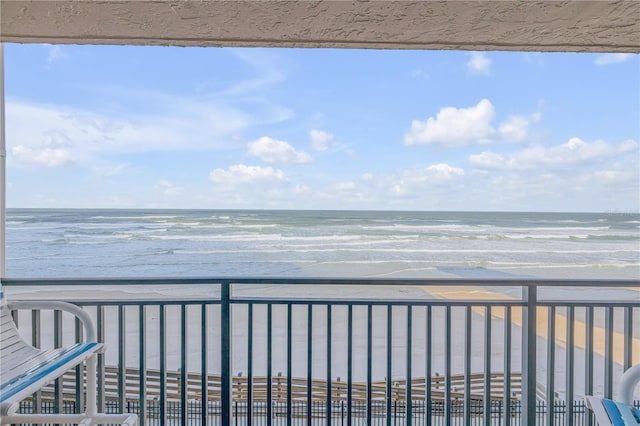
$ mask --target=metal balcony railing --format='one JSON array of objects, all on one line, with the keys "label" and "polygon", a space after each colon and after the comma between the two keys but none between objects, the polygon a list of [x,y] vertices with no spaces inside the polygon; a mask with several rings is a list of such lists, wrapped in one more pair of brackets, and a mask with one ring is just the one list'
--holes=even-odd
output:
[{"label": "metal balcony railing", "polygon": [[[229,278],[159,279],[2,279],[7,298],[36,297],[35,288],[48,290],[64,288],[59,297],[80,305],[94,316],[100,338],[109,348],[99,359],[99,405],[109,411],[134,410],[143,422],[150,424],[285,424],[330,425],[497,424],[593,424],[593,419],[584,409],[582,395],[599,394],[611,398],[621,371],[640,361],[640,281],[588,280],[482,280]],[[67,339],[78,339],[80,329],[59,312],[15,312],[19,328],[36,346],[61,346]],[[72,410],[84,404],[77,372],[65,376],[24,403],[24,410]],[[425,289],[406,298],[397,298],[397,289],[419,288]],[[180,297],[182,289],[198,289],[199,296]],[[394,298],[385,297],[384,289],[394,289]],[[114,287],[130,293],[113,293]]]}]

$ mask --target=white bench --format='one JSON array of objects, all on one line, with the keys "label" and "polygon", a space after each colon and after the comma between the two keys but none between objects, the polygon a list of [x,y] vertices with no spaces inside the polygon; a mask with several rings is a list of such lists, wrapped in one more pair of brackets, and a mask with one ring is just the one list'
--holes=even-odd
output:
[{"label": "white bench", "polygon": [[619,426],[640,425],[640,410],[633,407],[633,396],[635,387],[640,383],[640,363],[628,369],[625,373],[624,373],[618,386],[618,395],[619,401],[598,398],[594,396],[586,396],[587,406],[593,411],[597,421],[600,426]]},{"label": "white bench", "polygon": [[[114,424],[137,425],[137,416],[133,414],[106,414],[97,412],[97,354],[104,350],[104,344],[97,342],[95,328],[90,316],[78,306],[63,302],[45,301],[17,301],[7,304],[0,291],[0,424],[24,423],[41,424],[49,423],[90,425],[99,424]],[[11,315],[11,309],[42,309],[66,311],[76,316],[83,323],[85,341],[68,347],[48,350],[37,349],[25,342],[20,336]],[[86,384],[86,411],[80,414],[21,414],[17,412],[21,401],[61,375],[66,371],[85,362],[87,367]]]}]

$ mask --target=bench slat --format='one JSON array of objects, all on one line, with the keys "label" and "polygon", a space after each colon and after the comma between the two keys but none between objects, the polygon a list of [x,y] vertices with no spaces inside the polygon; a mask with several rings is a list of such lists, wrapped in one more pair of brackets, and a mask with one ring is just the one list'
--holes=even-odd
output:
[{"label": "bench slat", "polygon": [[11,353],[7,352],[2,354],[2,371],[0,371],[0,383],[4,383],[13,379],[16,375],[20,374],[19,367],[22,364],[27,360],[32,358],[38,354],[38,352],[33,352],[30,348],[26,347],[18,348]]},{"label": "bench slat", "polygon": [[80,344],[77,344],[72,346],[63,348],[53,349],[41,352],[37,350],[34,354],[31,347],[25,346],[19,347],[11,356],[6,358],[8,362],[5,366],[5,357],[2,358],[3,365],[2,370],[2,383],[9,382],[20,376],[40,367],[40,366],[53,361],[61,357],[67,352]]},{"label": "bench slat", "polygon": [[0,403],[4,404],[9,401],[18,400],[22,398],[30,393],[29,389],[42,386],[46,383],[56,378],[60,374],[73,366],[81,363],[87,358],[102,348],[102,344],[94,342],[75,345],[59,352],[59,356],[48,360],[16,377],[12,380],[8,382],[3,382],[0,386]]},{"label": "bench slat", "polygon": [[5,354],[10,354],[15,352],[17,346],[26,347],[31,349],[36,352],[38,352],[38,350],[32,347],[25,345],[23,340],[19,336],[16,335],[12,336],[7,336],[0,341],[1,346],[0,349],[0,356],[4,358]]}]

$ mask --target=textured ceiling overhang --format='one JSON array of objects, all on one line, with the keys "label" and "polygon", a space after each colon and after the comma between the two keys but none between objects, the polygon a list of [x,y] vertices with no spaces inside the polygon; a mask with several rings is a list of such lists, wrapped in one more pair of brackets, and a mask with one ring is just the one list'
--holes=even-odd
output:
[{"label": "textured ceiling overhang", "polygon": [[25,1],[0,0],[0,36],[3,42],[32,43],[210,46],[243,46],[429,49],[606,52],[640,52],[640,1],[531,1],[258,1],[148,0],[126,1],[103,0]]}]

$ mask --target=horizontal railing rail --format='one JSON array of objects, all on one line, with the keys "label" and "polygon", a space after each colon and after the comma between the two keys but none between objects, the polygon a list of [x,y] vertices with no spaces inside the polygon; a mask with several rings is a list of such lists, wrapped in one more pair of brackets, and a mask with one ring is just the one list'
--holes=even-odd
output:
[{"label": "horizontal railing rail", "polygon": [[[81,306],[91,314],[97,323],[99,338],[109,348],[99,361],[100,407],[135,407],[143,423],[166,424],[177,415],[183,424],[273,424],[278,417],[285,424],[335,424],[337,416],[348,426],[358,418],[369,424],[419,424],[559,424],[593,424],[593,419],[581,406],[582,395],[598,393],[611,398],[621,372],[640,359],[640,280],[447,279],[212,278],[1,279],[7,296],[38,298],[33,288],[69,288],[58,296]],[[16,312],[19,327],[36,346],[60,346],[63,340],[79,338],[79,329],[56,312]],[[61,411],[69,399],[70,382],[64,377],[47,390],[34,396],[28,407],[37,410],[50,400]],[[142,294],[89,293],[116,287],[137,287]],[[213,291],[180,297],[181,285],[196,289],[211,285]],[[422,287],[426,292],[403,297],[398,288]],[[276,296],[253,286],[287,289]],[[172,288],[170,294],[148,295],[152,288]],[[560,299],[552,290],[566,287],[570,298]],[[335,285],[360,289],[341,296]],[[83,406],[82,394],[76,383],[75,406]],[[559,400],[577,401],[565,404],[561,414],[556,408]],[[374,295],[381,287],[394,289],[387,294]],[[205,401],[218,404],[214,413]],[[312,294],[306,294],[301,288],[312,288]],[[88,293],[79,298],[78,288]]]},{"label": "horizontal railing rail", "polygon": [[479,285],[495,287],[526,287],[530,286],[551,287],[639,287],[640,280],[618,279],[561,279],[515,278],[474,279],[454,278],[393,278],[317,278],[303,277],[299,278],[285,277],[184,277],[180,278],[160,277],[128,278],[130,277],[102,278],[10,278],[2,278],[2,284],[8,286],[44,286],[61,285],[68,286],[81,285],[85,286],[124,285],[152,285],[150,286],[180,284],[199,285],[222,284],[260,284],[283,285],[293,284],[316,285],[381,285],[392,286],[396,285],[415,286],[466,286]]},{"label": "horizontal railing rail", "polygon": [[[180,415],[182,408],[179,402],[169,401],[167,410],[170,414],[165,422],[160,422],[160,408],[157,401],[147,401],[144,408],[148,414],[146,424],[152,426],[167,424],[172,426],[183,425]],[[385,426],[387,417],[386,406],[375,402],[372,407],[373,412],[369,422],[367,418],[364,404],[357,403],[352,418],[352,424],[360,426]],[[427,418],[425,401],[418,401],[413,403],[413,411],[415,415],[414,425],[444,425],[443,404],[435,402],[431,411],[431,416]],[[286,408],[281,403],[273,407],[276,414],[270,424],[266,423],[266,406],[255,404],[251,413],[254,420],[253,425],[268,425],[286,426]],[[564,424],[567,408],[567,401],[557,400],[552,407],[547,407],[543,401],[537,401],[536,410],[538,418],[545,419],[548,410],[552,412],[556,424]],[[346,405],[344,401],[338,401],[332,404],[333,425],[346,425]],[[190,400],[188,408],[189,425],[199,425],[203,402]],[[220,426],[220,402],[209,402],[205,404],[209,418],[208,425]],[[575,401],[573,408],[576,425],[584,425],[589,412],[584,401]],[[248,408],[246,404],[233,402],[233,417],[238,420],[237,424],[247,425]],[[454,414],[451,425],[465,425],[466,420],[462,415],[464,408],[463,404],[455,403],[451,410]],[[314,425],[324,420],[325,407],[323,403],[313,402],[311,407]],[[293,416],[302,424],[306,424],[307,403],[294,403]],[[471,425],[484,425],[482,416],[484,405],[474,404],[471,411]],[[404,418],[405,406],[394,402],[392,416],[396,425]],[[521,408],[517,401],[511,408],[512,424],[520,424]],[[497,417],[503,413],[504,409],[501,401],[494,401],[491,405],[492,414]],[[130,412],[140,412],[142,408],[139,401],[128,401],[126,410]],[[53,413],[57,410],[52,402],[44,401],[41,406],[42,413]],[[119,413],[120,409],[116,401],[109,401],[104,410],[109,413]],[[62,408],[63,412],[71,413],[75,412],[75,404],[71,401],[65,401]],[[21,407],[24,413],[32,412],[34,408],[29,400]],[[636,408],[640,408],[640,401],[635,404]],[[538,424],[547,424],[541,420]]]}]

